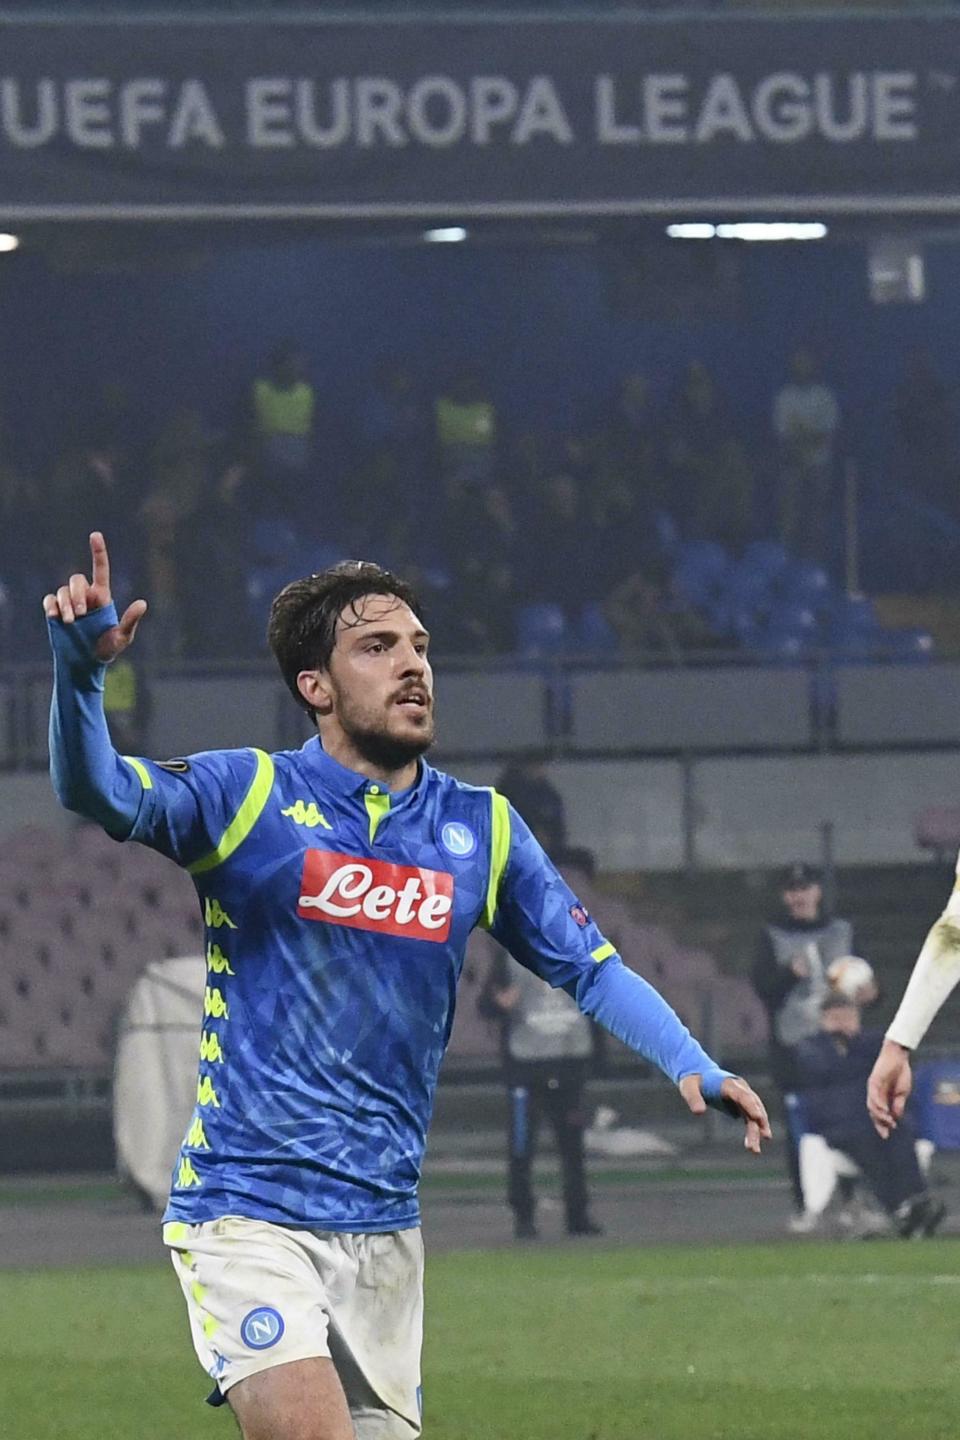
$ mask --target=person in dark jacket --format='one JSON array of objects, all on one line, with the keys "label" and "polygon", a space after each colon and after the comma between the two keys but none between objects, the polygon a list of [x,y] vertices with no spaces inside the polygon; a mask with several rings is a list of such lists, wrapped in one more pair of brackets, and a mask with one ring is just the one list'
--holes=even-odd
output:
[{"label": "person in dark jacket", "polygon": [[567,844],[567,825],[563,798],[546,774],[545,758],[539,751],[531,751],[510,761],[499,776],[496,787],[518,811],[555,864],[559,864]]},{"label": "person in dark jacket", "polygon": [[829,1146],[851,1157],[902,1237],[932,1235],[945,1216],[945,1205],[931,1196],[917,1161],[913,1128],[906,1116],[885,1141],[876,1132],[864,1104],[865,1084],[882,1045],[882,1033],[862,1030],[859,1006],[844,995],[833,993],[821,1005],[818,1032],[797,1045],[793,1066],[802,1099],[807,1130],[824,1138]]},{"label": "person in dark jacket", "polygon": [[592,1026],[562,989],[551,988],[497,947],[477,1003],[481,1014],[500,1023],[503,1064],[509,1103],[509,1162],[508,1201],[513,1211],[517,1239],[536,1239],[535,1200],[532,1185],[532,1168],[540,1122],[545,1114],[553,1126],[561,1167],[567,1233],[577,1236],[602,1234],[602,1228],[589,1216],[583,1134],[586,1122],[582,1097],[593,1054]]},{"label": "person in dark jacket", "polygon": [[780,907],[760,933],[751,973],[753,987],[766,1008],[769,1023],[771,1074],[783,1101],[786,1126],[788,1168],[798,1217],[802,1216],[803,1206],[797,1151],[802,1130],[797,1099],[796,1046],[819,1031],[821,1005],[831,989],[826,971],[833,961],[853,952],[853,929],[849,921],[832,915],[826,910],[820,872],[806,863],[795,863],[780,877]]}]

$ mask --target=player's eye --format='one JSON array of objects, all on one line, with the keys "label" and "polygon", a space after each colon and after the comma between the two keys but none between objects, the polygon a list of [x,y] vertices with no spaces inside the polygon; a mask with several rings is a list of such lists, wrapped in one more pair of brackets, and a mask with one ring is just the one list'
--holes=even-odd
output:
[{"label": "player's eye", "polygon": [[382,642],[374,642],[367,646],[368,653],[381,653],[386,649]]},{"label": "player's eye", "polygon": [[414,646],[417,654],[424,656],[426,656],[428,647],[423,641]]}]

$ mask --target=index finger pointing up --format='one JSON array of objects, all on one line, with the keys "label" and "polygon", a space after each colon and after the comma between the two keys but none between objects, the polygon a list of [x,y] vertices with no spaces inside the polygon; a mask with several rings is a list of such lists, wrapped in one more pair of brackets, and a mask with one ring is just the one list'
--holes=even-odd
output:
[{"label": "index finger pointing up", "polygon": [[105,540],[101,532],[92,532],[89,537],[92,561],[92,579],[94,586],[101,587],[109,594],[110,588],[110,571],[108,554]]}]

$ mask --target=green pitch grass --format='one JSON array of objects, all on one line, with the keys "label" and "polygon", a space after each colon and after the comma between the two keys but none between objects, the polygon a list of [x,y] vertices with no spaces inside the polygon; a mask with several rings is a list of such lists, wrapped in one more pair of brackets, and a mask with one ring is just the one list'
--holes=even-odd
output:
[{"label": "green pitch grass", "polygon": [[[428,1262],[424,1440],[954,1440],[960,1431],[960,1247],[947,1240],[927,1243],[664,1249],[528,1249],[440,1256]],[[165,1268],[0,1273],[0,1434],[7,1440],[199,1440],[234,1435],[232,1420],[201,1405],[207,1382],[192,1358],[176,1280]]]}]

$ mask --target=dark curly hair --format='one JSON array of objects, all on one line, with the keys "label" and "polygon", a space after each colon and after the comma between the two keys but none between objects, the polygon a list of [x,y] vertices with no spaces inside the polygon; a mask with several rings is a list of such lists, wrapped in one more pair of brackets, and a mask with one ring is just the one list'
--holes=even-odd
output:
[{"label": "dark curly hair", "polygon": [[358,623],[362,623],[356,604],[365,596],[373,594],[393,596],[419,615],[421,611],[419,598],[412,586],[372,561],[343,561],[323,571],[292,582],[283,588],[272,602],[267,631],[267,638],[287,686],[296,702],[312,716],[315,710],[301,694],[297,684],[297,675],[304,670],[327,668],[335,644],[337,623],[345,610],[352,609]]}]

